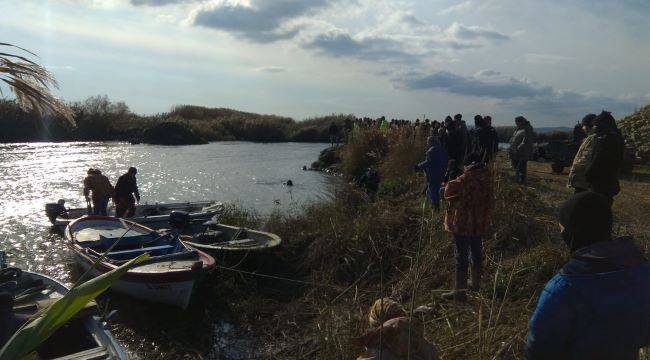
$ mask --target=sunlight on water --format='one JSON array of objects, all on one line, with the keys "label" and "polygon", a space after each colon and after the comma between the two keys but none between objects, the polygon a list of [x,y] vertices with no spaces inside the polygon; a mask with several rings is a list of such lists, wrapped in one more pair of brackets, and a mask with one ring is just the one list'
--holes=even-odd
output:
[{"label": "sunlight on water", "polygon": [[[150,202],[206,200],[236,201],[265,215],[276,207],[286,210],[299,209],[301,204],[328,196],[332,179],[320,173],[301,170],[302,166],[312,164],[326,144],[259,144],[239,142],[229,142],[194,146],[170,147],[113,143],[52,143],[0,144],[0,194],[0,250],[6,250],[9,263],[48,274],[69,283],[74,269],[71,256],[61,236],[51,232],[50,224],[44,212],[45,203],[65,199],[68,207],[86,206],[82,193],[82,181],[88,168],[96,167],[109,177],[112,183],[130,166],[138,167],[138,181],[143,202]],[[295,186],[288,188],[283,185],[290,178]]]}]

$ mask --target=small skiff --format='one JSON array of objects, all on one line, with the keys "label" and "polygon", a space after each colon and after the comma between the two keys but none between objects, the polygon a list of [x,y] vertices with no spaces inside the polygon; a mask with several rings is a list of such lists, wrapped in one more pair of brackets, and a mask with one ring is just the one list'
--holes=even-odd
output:
[{"label": "small skiff", "polygon": [[111,217],[89,216],[71,222],[66,229],[65,236],[79,263],[84,270],[91,268],[93,263],[112,246],[110,251],[91,273],[97,275],[110,271],[123,263],[144,253],[149,253],[151,258],[130,270],[111,287],[112,290],[142,300],[174,305],[184,309],[189,305],[193,291],[207,270],[215,267],[215,260],[204,252],[189,247],[182,242],[177,234],[161,235],[149,228],[131,221]]},{"label": "small skiff", "polygon": [[[173,211],[181,211],[188,212],[193,220],[202,221],[207,221],[223,211],[223,204],[216,201],[200,201],[196,202],[163,203],[147,204],[138,204],[135,208],[135,215],[128,220],[147,226],[152,229],[159,229],[167,226],[169,219],[169,214]],[[66,209],[64,201],[59,200],[59,202],[46,204],[45,208],[46,214],[53,225],[62,230],[71,222],[84,216],[89,215],[87,208],[76,208]],[[112,206],[108,210],[109,215],[114,216],[116,212]]]},{"label": "small skiff", "polygon": [[208,252],[236,252],[253,251],[257,252],[267,250],[275,247],[281,244],[281,238],[274,234],[266,232],[233,226],[208,221],[201,224],[192,224],[180,230],[182,235],[181,238],[186,244],[194,248]]},{"label": "small skiff", "polygon": [[[6,311],[0,311],[0,348],[4,345],[19,327],[40,311],[57,299],[62,297],[69,289],[59,282],[45,275],[21,270],[17,268],[5,268],[0,271],[0,292],[4,294],[0,298],[0,306]],[[36,351],[39,359],[63,359],[74,360],[103,359],[118,360],[127,359],[127,355],[109,331],[105,322],[95,315],[96,311],[91,307],[84,309],[58,330],[47,340],[38,347]]]}]

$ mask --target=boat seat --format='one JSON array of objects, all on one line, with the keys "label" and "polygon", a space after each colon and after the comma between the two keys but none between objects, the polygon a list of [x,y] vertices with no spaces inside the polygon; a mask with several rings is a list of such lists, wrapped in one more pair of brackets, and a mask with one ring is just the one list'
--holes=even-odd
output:
[{"label": "boat seat", "polygon": [[144,253],[149,253],[153,256],[158,256],[166,254],[175,247],[171,245],[160,245],[162,246],[157,246],[126,250],[116,251],[106,254],[106,257],[116,260],[122,260],[131,259],[136,257]]},{"label": "boat seat", "polygon": [[[118,244],[113,248],[116,250],[123,250],[137,248],[143,244],[156,238],[159,236],[157,233],[153,233],[149,234],[145,234],[141,235],[129,236],[122,237]],[[107,237],[100,234],[99,241],[91,246],[94,248],[99,248],[108,249],[113,243],[119,239],[119,237]]]}]

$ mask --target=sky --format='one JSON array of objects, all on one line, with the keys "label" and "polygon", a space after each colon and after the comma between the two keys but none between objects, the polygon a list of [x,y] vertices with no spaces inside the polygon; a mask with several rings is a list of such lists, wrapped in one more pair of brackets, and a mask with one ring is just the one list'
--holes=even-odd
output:
[{"label": "sky", "polygon": [[49,1],[7,0],[0,2],[0,41],[24,47],[40,56],[36,59],[53,73],[61,85],[56,94],[68,101],[77,101],[93,95],[105,94],[114,101],[125,101],[133,112],[151,114],[167,111],[174,105],[185,104],[232,108],[245,111],[293,117],[297,120],[335,113],[352,113],[358,116],[443,119],[446,114],[462,113],[470,120],[474,114],[491,114],[497,125],[511,125],[515,116],[524,115],[537,127],[572,126],[587,113],[608,110],[619,118],[650,102],[650,3],[646,0],[218,0],[68,0]]}]

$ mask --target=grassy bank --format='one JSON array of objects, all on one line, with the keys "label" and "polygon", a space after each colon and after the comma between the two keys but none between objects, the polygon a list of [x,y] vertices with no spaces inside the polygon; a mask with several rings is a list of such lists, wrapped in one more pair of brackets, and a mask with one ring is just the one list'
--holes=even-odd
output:
[{"label": "grassy bank", "polygon": [[[531,163],[529,186],[515,185],[503,153],[494,166],[496,191],[493,223],[485,239],[485,278],[480,294],[471,296],[467,304],[440,301],[440,292],[452,287],[454,268],[452,237],[442,230],[443,213],[433,212],[422,194],[423,176],[412,172],[412,167],[424,155],[424,136],[409,131],[385,135],[377,131],[365,130],[355,134],[352,142],[340,151],[342,175],[350,180],[369,165],[378,168],[382,178],[377,195],[373,200],[354,186],[342,185],[333,199],[290,214],[275,213],[263,220],[253,213],[235,208],[230,210],[224,222],[265,228],[280,235],[284,241],[283,246],[271,254],[252,262],[245,261],[230,269],[221,268],[210,276],[189,313],[158,323],[156,335],[142,340],[132,346],[149,355],[195,358],[209,354],[215,343],[215,325],[225,318],[236,327],[221,338],[226,348],[242,341],[261,358],[353,359],[361,350],[352,340],[367,331],[367,309],[377,297],[391,296],[409,308],[427,304],[431,309],[423,318],[426,337],[435,343],[444,359],[521,358],[526,336],[527,323],[543,286],[566,261],[568,253],[559,236],[556,215],[558,207],[570,193],[566,186],[566,174],[551,174],[549,163]],[[615,233],[634,236],[647,250],[650,243],[650,224],[644,219],[650,208],[650,168],[640,167],[622,181],[622,191],[615,201]],[[124,333],[138,334],[138,317],[118,323]]]}]

